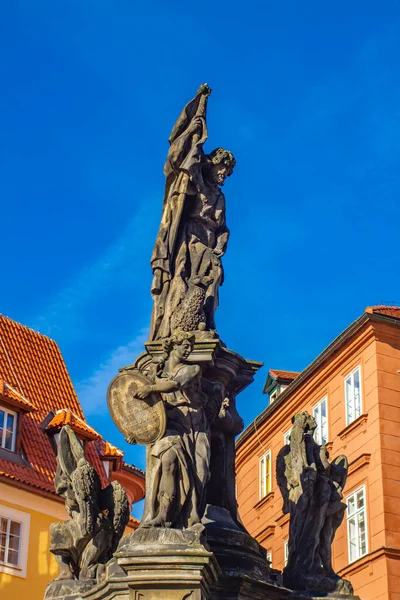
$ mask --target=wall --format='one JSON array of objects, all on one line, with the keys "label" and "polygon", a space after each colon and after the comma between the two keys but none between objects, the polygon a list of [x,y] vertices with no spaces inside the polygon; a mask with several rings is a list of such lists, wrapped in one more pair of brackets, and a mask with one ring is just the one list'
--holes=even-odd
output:
[{"label": "wall", "polygon": [[48,552],[49,542],[49,530],[51,522],[65,520],[67,516],[63,504],[19,489],[11,486],[0,483],[0,505],[11,507],[31,515],[26,579],[0,572],[0,595],[3,600],[15,600],[16,598],[34,600],[42,600],[47,583],[57,576],[58,568],[54,556]]}]

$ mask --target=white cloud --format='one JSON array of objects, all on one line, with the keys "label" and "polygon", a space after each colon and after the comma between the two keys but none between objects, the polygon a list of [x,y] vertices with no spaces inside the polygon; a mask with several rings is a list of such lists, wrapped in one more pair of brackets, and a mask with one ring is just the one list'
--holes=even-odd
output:
[{"label": "white cloud", "polygon": [[133,363],[140,353],[144,352],[144,344],[148,338],[148,328],[143,328],[135,339],[127,344],[119,346],[112,352],[107,360],[103,363],[88,377],[77,384],[76,387],[77,393],[86,415],[103,413],[107,413],[106,392],[109,384],[112,379],[118,372],[119,368],[126,366]]}]

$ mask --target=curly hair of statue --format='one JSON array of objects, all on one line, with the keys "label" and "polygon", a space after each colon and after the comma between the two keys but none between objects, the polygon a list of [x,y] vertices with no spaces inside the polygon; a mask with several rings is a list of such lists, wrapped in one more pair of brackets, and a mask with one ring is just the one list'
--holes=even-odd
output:
[{"label": "curly hair of statue", "polygon": [[229,167],[229,170],[227,176],[230,176],[233,172],[236,162],[232,152],[228,151],[221,147],[214,149],[210,154],[204,155],[210,164],[217,165],[223,162]]},{"label": "curly hair of statue", "polygon": [[182,331],[177,329],[171,336],[163,340],[162,344],[163,350],[163,354],[161,359],[157,367],[157,373],[163,370],[172,350],[174,346],[180,345],[185,341],[190,341],[193,347],[195,340],[195,335],[189,332]]}]

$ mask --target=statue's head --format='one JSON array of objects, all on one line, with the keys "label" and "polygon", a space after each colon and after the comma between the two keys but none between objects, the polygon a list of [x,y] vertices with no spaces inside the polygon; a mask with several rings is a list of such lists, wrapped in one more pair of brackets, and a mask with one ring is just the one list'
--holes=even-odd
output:
[{"label": "statue's head", "polygon": [[223,186],[226,179],[228,177],[232,174],[236,163],[234,156],[231,152],[222,148],[217,148],[205,157],[206,159],[206,165],[207,179],[212,183],[219,186]]},{"label": "statue's head", "polygon": [[195,338],[194,334],[187,332],[176,330],[164,343],[164,350],[168,355],[173,351],[179,359],[183,361],[186,361],[193,349]]},{"label": "statue's head", "polygon": [[292,417],[292,422],[294,426],[301,428],[306,434],[308,433],[313,434],[314,430],[317,428],[317,424],[315,418],[306,411],[301,411],[297,413]]}]

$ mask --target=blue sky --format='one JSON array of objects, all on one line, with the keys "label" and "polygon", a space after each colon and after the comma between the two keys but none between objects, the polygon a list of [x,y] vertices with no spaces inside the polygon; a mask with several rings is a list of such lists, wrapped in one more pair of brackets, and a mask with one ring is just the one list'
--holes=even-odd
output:
[{"label": "blue sky", "polygon": [[0,11],[0,78],[0,194],[2,205],[2,283],[0,312],[53,337],[59,343],[90,423],[109,439],[125,448],[127,460],[144,467],[144,450],[127,446],[106,413],[105,389],[118,368],[133,361],[144,345],[151,311],[149,260],[160,217],[164,181],[162,171],[170,130],[183,105],[193,96],[200,83],[208,82],[214,90],[209,102],[209,151],[220,144],[233,151],[238,163],[234,174],[226,183],[227,216],[232,235],[224,263],[226,278],[217,315],[218,330],[230,348],[265,365],[250,388],[238,400],[247,425],[266,405],[261,390],[269,368],[301,370],[368,305],[400,300],[399,262],[400,182],[400,83],[398,72],[400,49],[400,2],[393,0],[378,4],[371,0],[329,3],[318,0],[277,2],[266,1],[182,3],[86,0],[16,0],[2,4]]}]

